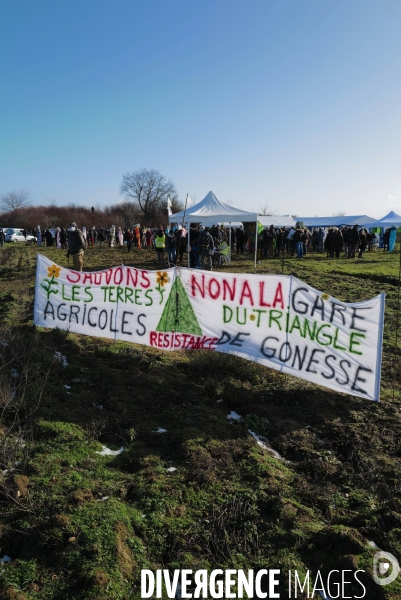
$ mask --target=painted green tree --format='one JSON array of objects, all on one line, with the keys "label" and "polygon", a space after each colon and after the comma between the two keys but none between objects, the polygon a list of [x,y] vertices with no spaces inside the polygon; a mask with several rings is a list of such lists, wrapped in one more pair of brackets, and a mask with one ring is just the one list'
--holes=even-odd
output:
[{"label": "painted green tree", "polygon": [[196,316],[185,289],[179,277],[176,277],[172,287],[159,322],[156,331],[161,332],[173,332],[187,333],[200,336],[202,335],[202,331],[200,327]]}]

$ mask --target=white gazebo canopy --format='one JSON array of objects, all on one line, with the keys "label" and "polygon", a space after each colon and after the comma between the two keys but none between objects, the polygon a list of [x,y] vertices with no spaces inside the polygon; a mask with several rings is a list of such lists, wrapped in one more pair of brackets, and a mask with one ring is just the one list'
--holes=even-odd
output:
[{"label": "white gazebo canopy", "polygon": [[258,221],[265,227],[269,227],[272,225],[275,227],[295,227],[296,221],[294,218],[289,215],[285,215],[277,216],[276,215],[268,216],[258,215]]},{"label": "white gazebo canopy", "polygon": [[258,217],[256,212],[247,212],[229,205],[219,200],[211,190],[203,200],[184,211],[169,215],[169,223],[182,223],[185,215],[185,223],[187,224],[192,222],[197,223],[201,223],[204,225],[209,225],[234,222],[256,222]]}]

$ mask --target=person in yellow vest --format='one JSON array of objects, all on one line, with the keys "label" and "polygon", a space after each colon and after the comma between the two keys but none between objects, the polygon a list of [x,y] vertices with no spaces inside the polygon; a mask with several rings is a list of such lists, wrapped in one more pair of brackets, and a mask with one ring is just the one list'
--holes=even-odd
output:
[{"label": "person in yellow vest", "polygon": [[156,232],[155,240],[155,244],[157,255],[157,259],[158,265],[163,265],[164,263],[164,252],[166,244],[165,239],[165,233],[163,227],[160,227]]}]

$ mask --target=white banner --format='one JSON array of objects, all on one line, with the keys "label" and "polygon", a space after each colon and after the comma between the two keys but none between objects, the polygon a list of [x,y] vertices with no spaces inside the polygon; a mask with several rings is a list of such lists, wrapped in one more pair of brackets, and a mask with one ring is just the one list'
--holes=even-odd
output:
[{"label": "white banner", "polygon": [[163,271],[151,271],[122,266],[94,272],[78,272],[57,266],[42,255],[38,255],[35,297],[34,320],[35,325],[51,328],[56,327],[87,335],[104,337],[153,346],[164,350],[205,349],[233,354],[337,391],[379,401],[382,341],[384,312],[384,294],[360,303],[343,303],[291,276],[277,275],[252,275],[182,269],[167,269]]}]

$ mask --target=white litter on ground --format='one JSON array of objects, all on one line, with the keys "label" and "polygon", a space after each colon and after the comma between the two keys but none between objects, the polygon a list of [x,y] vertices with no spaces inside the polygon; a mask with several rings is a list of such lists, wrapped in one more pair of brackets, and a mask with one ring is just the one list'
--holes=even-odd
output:
[{"label": "white litter on ground", "polygon": [[101,410],[103,409],[103,405],[98,405],[97,408]]},{"label": "white litter on ground", "polygon": [[16,467],[19,467],[22,463],[22,461],[18,461],[14,463],[15,468]]},{"label": "white litter on ground", "polygon": [[65,385],[64,386],[67,390],[71,389],[71,386]]},{"label": "white litter on ground", "polygon": [[60,361],[63,365],[64,367],[68,366],[68,364],[66,356],[62,355],[61,353],[56,351],[54,355],[56,359]]},{"label": "white litter on ground", "polygon": [[1,563],[4,563],[11,562],[12,558],[7,555],[4,555],[0,560]]},{"label": "white litter on ground", "polygon": [[110,449],[105,446],[102,446],[102,451],[96,451],[94,452],[102,456],[116,456],[120,454],[124,451],[124,447],[122,447],[118,450],[114,451]]},{"label": "white litter on ground", "polygon": [[285,460],[279,453],[272,448],[270,444],[268,439],[262,436],[260,436],[251,430],[249,429],[248,431],[250,434],[256,441],[259,446],[265,450],[266,450],[275,458],[281,460]]},{"label": "white litter on ground", "polygon": [[229,415],[227,415],[227,419],[232,420],[241,420],[242,417],[235,412],[236,411],[231,411]]},{"label": "white litter on ground", "polygon": [[374,541],[369,541],[368,544],[370,546],[375,549],[381,550],[380,549],[376,544]]},{"label": "white litter on ground", "polygon": [[98,499],[97,498],[97,502],[103,502],[109,499],[109,496],[104,496]]},{"label": "white litter on ground", "polygon": [[221,397],[220,399],[216,400],[216,403],[220,403],[224,401],[223,400]]},{"label": "white litter on ground", "polygon": [[165,470],[168,472],[173,472],[177,470],[177,468],[175,467],[170,467]]},{"label": "white litter on ground", "polygon": [[159,433],[159,434],[167,432],[167,430],[159,427],[156,431],[151,431],[154,433]]}]

